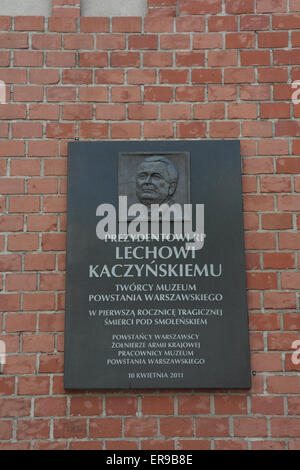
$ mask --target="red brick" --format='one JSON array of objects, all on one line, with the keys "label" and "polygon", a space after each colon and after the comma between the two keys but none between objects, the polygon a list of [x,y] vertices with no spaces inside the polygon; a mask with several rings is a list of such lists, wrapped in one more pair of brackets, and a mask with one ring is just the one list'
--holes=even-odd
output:
[{"label": "red brick", "polygon": [[89,436],[93,438],[103,438],[103,437],[107,438],[122,437],[122,420],[119,418],[96,418],[94,419],[90,419],[90,432]]},{"label": "red brick", "polygon": [[44,172],[45,176],[57,176],[66,175],[67,173],[67,163],[66,159],[62,159],[58,158],[59,159],[51,159],[44,161]]},{"label": "red brick", "polygon": [[229,432],[229,427],[228,418],[220,418],[215,417],[211,418],[196,418],[196,437],[203,437],[214,436],[219,437],[228,436]]},{"label": "red brick", "polygon": [[289,152],[288,147],[288,141],[286,140],[277,140],[276,138],[276,142],[272,139],[266,139],[258,141],[258,155],[287,155]]},{"label": "red brick", "polygon": [[50,331],[59,332],[64,331],[64,314],[56,314],[50,313],[52,314],[43,314],[39,316],[39,331]]},{"label": "red brick", "polygon": [[36,274],[7,274],[6,277],[6,290],[9,291],[32,291],[36,290],[37,284],[37,279]]},{"label": "red brick", "polygon": [[23,335],[23,352],[27,353],[34,352],[53,352],[54,348],[54,336],[52,335],[44,335],[38,334],[40,335],[33,334],[35,335]]},{"label": "red brick", "polygon": [[14,54],[14,66],[33,67],[43,66],[43,54],[42,52],[32,51],[15,51]]},{"label": "red brick", "polygon": [[76,92],[76,88],[74,87],[64,87],[58,86],[56,87],[51,87],[47,88],[47,101],[53,102],[70,101],[75,101]]},{"label": "red brick", "polygon": [[209,17],[208,18],[208,31],[213,31],[211,32],[218,31],[222,32],[227,31],[237,31],[237,17],[235,16],[211,16]]},{"label": "red brick", "polygon": [[12,399],[8,398],[10,399],[0,399],[0,416],[5,418],[8,417],[22,417],[29,416],[30,412],[30,400],[28,399],[19,399],[21,398],[16,399],[16,398]]},{"label": "red brick", "polygon": [[24,223],[22,215],[18,216],[10,216],[12,215],[7,216],[3,215],[4,216],[0,216],[0,230],[3,232],[7,231],[8,232],[22,231],[23,229],[23,223]]},{"label": "red brick", "polygon": [[[21,315],[15,314],[7,315],[6,318],[6,331],[9,332],[31,331],[36,328],[36,315],[32,314],[26,314],[22,313]],[[15,311],[19,310],[19,305],[17,305],[17,307]],[[12,296],[16,297],[16,294],[12,294]],[[5,299],[6,304],[7,306],[7,299]],[[19,298],[19,296],[17,296],[17,298]]]},{"label": "red brick", "polygon": [[191,110],[190,105],[186,104],[163,104],[165,105],[161,105],[161,119],[164,120],[179,120],[190,119],[191,115]]},{"label": "red brick", "polygon": [[174,131],[172,123],[164,122],[166,123],[156,122],[145,122],[144,127],[144,137],[147,138],[170,138],[174,136]]},{"label": "red brick", "polygon": [[[234,85],[210,85],[208,88],[208,100],[211,101],[234,101],[237,97],[237,87]],[[230,127],[232,124],[234,129],[235,128],[237,123],[229,123]],[[222,123],[220,124],[225,124],[225,128],[227,124],[228,123]],[[215,123],[218,124],[220,123]]]},{"label": "red brick", "polygon": [[83,138],[107,138],[108,132],[108,124],[106,123],[99,123],[83,122],[85,123],[80,123],[79,128],[79,136]]},{"label": "red brick", "polygon": [[75,18],[67,17],[50,17],[48,23],[48,30],[52,32],[76,32],[77,27]]},{"label": "red brick", "polygon": [[[193,440],[186,439],[182,440],[178,440],[178,449],[181,450],[210,450],[210,441],[208,440],[201,440],[197,439]],[[214,442],[218,442],[220,441],[216,441]]]},{"label": "red brick", "polygon": [[41,355],[40,358],[39,369],[39,373],[62,373],[64,369],[64,359],[63,354],[48,354],[46,355]]},{"label": "red brick", "polygon": [[29,115],[30,119],[34,119],[53,120],[58,120],[59,118],[59,107],[58,105],[38,104],[32,104],[34,105],[30,105],[29,111]]},{"label": "red brick", "polygon": [[281,417],[283,418],[272,418],[271,421],[271,430],[272,436],[277,437],[297,437],[299,436],[300,426],[300,418],[285,418]]},{"label": "red brick", "polygon": [[208,120],[216,119],[220,119],[224,118],[225,114],[225,107],[223,103],[207,103],[203,104],[195,104],[194,107],[194,119],[210,119]]},{"label": "red brick", "polygon": [[94,49],[94,40],[93,35],[89,34],[76,34],[72,35],[65,35],[64,40],[64,49],[69,50],[67,49],[84,50]]},{"label": "red brick", "polygon": [[[34,450],[66,450],[66,441],[57,441],[51,440],[53,441],[35,441],[34,446]],[[70,450],[72,447],[72,441],[70,444]]]},{"label": "red brick", "polygon": [[[172,440],[166,440],[152,439],[154,440],[149,439],[141,440],[142,444],[142,450],[174,450],[174,441]],[[106,447],[107,449],[107,445],[106,443]]]},{"label": "red brick", "polygon": [[260,121],[257,121],[253,122],[246,122],[242,123],[242,132],[243,136],[248,137],[271,137],[272,135],[272,123],[263,121],[259,122]]},{"label": "red brick", "polygon": [[256,313],[251,313],[249,320],[250,326],[250,330],[261,330],[265,331],[270,330],[279,330],[280,328],[280,319],[278,314],[269,313],[265,313],[261,314],[262,313],[254,314]]},{"label": "red brick", "polygon": [[106,415],[109,416],[118,415],[136,415],[138,407],[137,401],[137,397],[109,397],[109,395],[106,399]]},{"label": "red brick", "polygon": [[282,288],[285,289],[294,289],[299,290],[300,286],[300,273],[295,272],[293,273],[283,273],[281,274],[281,278]]},{"label": "red brick", "polygon": [[62,419],[54,419],[54,438],[66,438],[64,439],[73,438],[86,438],[86,420],[81,418],[64,418]]},{"label": "red brick", "polygon": [[[6,85],[11,83],[12,84],[25,84],[27,80],[26,75],[26,69],[7,68],[4,68],[0,69],[0,79],[5,82]],[[10,87],[6,87],[6,101],[9,101],[9,94]],[[16,86],[15,91],[17,88]],[[16,101],[16,99],[13,100]]]},{"label": "red brick", "polygon": [[7,358],[4,370],[4,373],[9,375],[12,374],[33,374],[35,373],[36,365],[36,357],[31,355],[25,356],[16,356],[8,355]]},{"label": "red brick", "polygon": [[38,238],[38,234],[31,234],[24,233],[20,234],[16,234],[10,235],[8,237],[8,250],[11,251],[30,251],[38,249],[39,242]]},{"label": "red brick", "polygon": [[271,376],[267,377],[267,387],[268,393],[275,394],[282,394],[286,393],[291,394],[299,394],[299,377],[295,376],[290,376],[286,375],[275,376]]},{"label": "red brick", "polygon": [[215,396],[214,400],[215,404],[215,413],[218,414],[238,414],[238,415],[247,413],[247,401],[246,397],[240,396]]},{"label": "red brick", "polygon": [[283,211],[295,211],[299,210],[300,204],[300,196],[292,195],[284,195],[280,196],[280,194],[277,199],[278,199],[278,210]]},{"label": "red brick", "polygon": [[294,268],[295,264],[295,260],[294,255],[293,253],[265,253],[264,256],[264,268],[267,269],[285,269]]},{"label": "red brick", "polygon": [[288,45],[288,32],[260,32],[262,33],[258,33],[258,47],[267,48],[274,48],[287,47]]},{"label": "red brick", "polygon": [[223,39],[221,34],[217,33],[211,33],[207,34],[195,34],[193,37],[193,48],[196,49],[217,49],[222,48]]},{"label": "red brick", "polygon": [[286,174],[284,173],[291,174],[289,173],[296,174],[300,172],[300,158],[278,158],[276,162],[277,166],[277,173],[281,173]]},{"label": "red brick", "polygon": [[114,17],[112,20],[112,31],[115,32],[126,32],[128,33],[141,32],[141,18],[137,17]]},{"label": "red brick", "polygon": [[111,55],[111,60],[110,62],[112,67],[139,67],[140,65],[140,54],[137,52],[112,52]]},{"label": "red brick", "polygon": [[9,16],[1,16],[0,21],[0,30],[5,31],[7,31],[11,29],[11,17]]},{"label": "red brick", "polygon": [[144,91],[144,99],[147,103],[147,101],[153,102],[151,101],[158,102],[168,102],[172,99],[173,91],[172,87],[152,86],[145,86]]},{"label": "red brick", "polygon": [[24,179],[18,178],[1,178],[1,193],[4,194],[23,194],[24,192]]},{"label": "red brick", "polygon": [[58,274],[54,273],[56,274],[41,274],[40,277],[40,290],[43,291],[51,291],[64,290],[65,284],[65,275],[63,274]]},{"label": "red brick", "polygon": [[14,33],[8,32],[10,33],[0,33],[0,38],[1,48],[4,49],[24,49],[28,48],[28,34],[22,33]]},{"label": "red brick", "polygon": [[254,0],[226,0],[225,3],[226,13],[233,14],[253,13],[254,11]]},{"label": "red brick", "polygon": [[165,418],[161,417],[160,420],[160,431],[163,436],[168,437],[193,437],[193,418]]},{"label": "red brick", "polygon": [[116,139],[140,138],[140,123],[126,122],[123,123],[112,123],[111,126],[111,138]]},{"label": "red brick", "polygon": [[207,53],[208,59],[207,63],[208,67],[217,67],[232,66],[236,66],[238,63],[238,55],[236,51],[225,51],[221,50],[223,51],[208,51]]},{"label": "red brick", "polygon": [[93,113],[93,106],[91,105],[79,104],[70,104],[66,105],[62,105],[62,119],[65,120],[79,120],[92,119]]},{"label": "red brick", "polygon": [[210,15],[220,13],[222,12],[222,0],[210,0],[209,3],[204,0],[179,0],[179,15],[197,15],[208,14]]},{"label": "red brick", "polygon": [[237,439],[233,440],[216,440],[215,443],[215,450],[247,450],[247,442],[242,440],[238,440]]},{"label": "red brick", "polygon": [[88,84],[92,83],[92,71],[90,70],[64,70],[62,74],[62,83],[65,84]]},{"label": "red brick", "polygon": [[15,86],[14,89],[14,100],[17,101],[26,102],[39,101],[43,101],[43,87],[41,86]]},{"label": "red brick", "polygon": [[267,420],[264,418],[249,418],[243,417],[245,418],[234,418],[234,435],[244,437],[260,437],[267,436]]},{"label": "red brick", "polygon": [[274,250],[275,248],[275,234],[267,233],[255,233],[247,232],[249,233],[245,233],[245,247],[250,250],[253,249],[258,250],[262,249],[263,250],[267,249],[268,250]]},{"label": "red brick", "polygon": [[60,49],[62,44],[61,35],[57,34],[33,34],[32,37],[32,49],[47,50],[58,50]]},{"label": "red brick", "polygon": [[103,35],[98,35],[96,39],[96,49],[99,50],[121,50],[125,49],[126,45],[126,36],[122,34],[101,34]]},{"label": "red brick", "polygon": [[184,66],[188,67],[193,66],[204,66],[205,57],[203,52],[177,52],[176,55],[176,66],[180,66],[178,67]]},{"label": "red brick", "polygon": [[155,121],[158,117],[158,105],[154,104],[129,104],[128,107],[128,118],[131,119],[138,120],[151,120],[155,119]]},{"label": "red brick", "polygon": [[42,247],[44,251],[50,251],[54,250],[61,251],[65,250],[66,246],[66,235],[62,233],[59,233],[55,234],[44,234],[42,240]]},{"label": "red brick", "polygon": [[259,353],[253,354],[252,352],[251,359],[251,365],[252,369],[261,372],[267,372],[282,371],[282,361],[281,354],[267,353]]},{"label": "red brick", "polygon": [[174,410],[174,401],[173,397],[169,396],[146,396],[142,398],[142,409],[144,415],[161,415],[159,414],[168,415],[173,414]]},{"label": "red brick", "polygon": [[300,247],[300,234],[298,233],[279,233],[279,249],[299,249]]},{"label": "red brick", "polygon": [[254,33],[226,33],[226,48],[231,49],[252,48],[256,47],[255,46],[255,37]]},{"label": "red brick", "polygon": [[[24,122],[20,122],[16,123],[12,123],[12,137],[15,138],[41,138],[43,134],[43,128],[42,123]],[[1,128],[0,131],[1,133]]]},{"label": "red brick", "polygon": [[210,400],[209,396],[202,395],[200,396],[186,396],[178,396],[178,413],[179,415],[210,414]]},{"label": "red brick", "polygon": [[46,128],[47,138],[69,138],[71,139],[75,137],[76,130],[75,129],[75,124],[71,123],[48,123]]},{"label": "red brick", "polygon": [[80,20],[80,28],[81,32],[108,32],[109,30],[109,18],[101,17],[81,17]]},{"label": "red brick", "polygon": [[178,86],[175,90],[175,97],[176,101],[191,102],[195,102],[204,101],[205,93],[205,88],[202,86]]},{"label": "red brick", "polygon": [[0,255],[0,265],[1,271],[19,271],[21,268],[21,257],[22,256],[13,254],[14,255]]},{"label": "red brick", "polygon": [[[146,50],[150,49],[151,50],[156,50],[158,45],[158,39],[157,35],[152,35],[148,34],[150,35],[133,35],[129,37],[129,49]],[[161,48],[164,49],[163,43],[164,41],[163,40],[164,36],[162,34],[161,36]]]},{"label": "red brick", "polygon": [[49,377],[33,376],[32,377],[28,376],[29,377],[18,377],[18,395],[45,395],[49,394],[50,381]]},{"label": "red brick", "polygon": [[184,138],[193,138],[206,137],[206,124],[201,122],[180,122],[182,123],[177,123],[177,137]]},{"label": "red brick", "polygon": [[124,71],[120,69],[114,70],[108,69],[110,70],[96,70],[95,75],[95,83],[98,84],[120,84],[124,83]]},{"label": "red brick", "polygon": [[176,31],[179,32],[191,32],[195,31],[196,32],[205,31],[205,19],[202,17],[192,17],[194,16],[188,17],[177,17],[176,20]]},{"label": "red brick", "polygon": [[86,397],[71,397],[70,414],[73,416],[98,416],[102,414],[102,397],[84,396]]},{"label": "red brick", "polygon": [[287,68],[281,68],[277,67],[275,68],[271,67],[269,68],[263,68],[259,70],[258,71],[258,82],[267,82],[271,83],[282,82],[286,82],[287,80],[288,75]]},{"label": "red brick", "polygon": [[245,15],[240,18],[240,28],[242,31],[245,30],[251,30],[255,31],[260,30],[268,30],[270,25],[270,19],[267,15],[263,15],[259,14],[261,15]]},{"label": "red brick", "polygon": [[144,52],[143,55],[143,66],[146,67],[167,67],[172,66],[173,62],[172,52]]},{"label": "red brick", "polygon": [[247,288],[253,290],[267,290],[276,289],[277,287],[277,278],[276,273],[247,273]]},{"label": "red brick", "polygon": [[55,254],[39,253],[35,254],[26,254],[24,260],[24,269],[29,271],[52,270],[55,268]]},{"label": "red brick", "polygon": [[[96,105],[96,119],[107,120],[124,120],[125,118],[125,105],[121,104],[105,104],[101,105]],[[142,107],[147,105],[129,105],[129,119],[130,117],[130,111],[131,107]]]},{"label": "red brick", "polygon": [[[47,55],[46,61],[46,65],[49,67],[71,67],[75,66],[75,62],[76,58],[75,53],[71,52],[48,52]],[[51,70],[47,72],[49,73],[50,72],[51,74]],[[80,56],[81,58],[81,53]]]},{"label": "red brick", "polygon": [[156,72],[157,71],[148,69],[149,70],[128,70],[127,75],[127,83],[130,84],[142,84],[140,85],[155,83],[156,81]]},{"label": "red brick", "polygon": [[48,398],[36,398],[34,404],[34,416],[39,417],[65,416],[66,412],[66,398],[62,397],[50,397],[52,398],[46,397]]},{"label": "red brick", "polygon": [[188,83],[188,70],[161,70],[159,74],[159,79],[160,83],[167,84]]},{"label": "red brick", "polygon": [[277,230],[288,229],[293,228],[292,222],[292,218],[290,214],[263,214],[262,217],[262,227],[263,229],[272,230]]},{"label": "red brick", "polygon": [[[248,50],[244,50],[246,51],[241,51],[240,55],[241,57],[241,65],[246,66],[260,65],[267,66],[265,65],[270,65],[271,62],[270,51]],[[275,69],[272,70],[276,73]],[[260,71],[265,69],[261,69]]]},{"label": "red brick", "polygon": [[235,122],[230,122],[226,121],[228,122],[211,122],[210,125],[210,136],[213,137],[222,137],[226,138],[231,137],[238,137],[240,133],[239,127],[239,123]]},{"label": "red brick", "polygon": [[125,87],[112,87],[111,94],[111,98],[113,102],[137,102],[141,100],[141,92],[140,87],[136,86],[129,86]]},{"label": "red brick", "polygon": [[273,29],[299,29],[300,21],[300,15],[298,14],[285,14],[279,15],[281,14],[275,15],[277,14],[273,15]]},{"label": "red brick", "polygon": [[12,429],[13,431],[12,425],[12,421],[3,421],[1,422],[0,435],[0,439],[4,441],[4,440],[8,440],[12,439]]},{"label": "red brick", "polygon": [[248,101],[255,100],[253,101],[264,100],[269,100],[270,98],[270,86],[264,85],[241,85],[240,89],[241,99],[244,100]]},{"label": "red brick", "polygon": [[54,310],[55,306],[55,295],[51,293],[36,293],[32,294],[24,294],[23,301],[23,309],[24,311],[33,310]]},{"label": "red brick", "polygon": [[296,298],[294,293],[279,292],[275,292],[269,293],[268,292],[264,294],[264,305],[266,309],[295,309],[296,307]]},{"label": "red brick", "polygon": [[193,84],[216,83],[221,83],[222,78],[222,74],[221,70],[215,69],[196,69],[192,70],[192,82]]}]

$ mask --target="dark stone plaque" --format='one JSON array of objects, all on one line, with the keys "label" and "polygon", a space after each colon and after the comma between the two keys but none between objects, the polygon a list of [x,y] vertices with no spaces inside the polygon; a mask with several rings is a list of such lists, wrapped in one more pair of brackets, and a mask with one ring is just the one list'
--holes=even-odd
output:
[{"label": "dark stone plaque", "polygon": [[[245,278],[240,150],[238,141],[121,141],[117,142],[78,142],[69,144],[68,179],[68,210],[65,356],[65,389],[173,389],[177,388],[210,389],[249,388],[251,384],[249,358],[248,325]],[[162,209],[155,213],[153,204]],[[153,225],[148,221],[152,214]]]}]

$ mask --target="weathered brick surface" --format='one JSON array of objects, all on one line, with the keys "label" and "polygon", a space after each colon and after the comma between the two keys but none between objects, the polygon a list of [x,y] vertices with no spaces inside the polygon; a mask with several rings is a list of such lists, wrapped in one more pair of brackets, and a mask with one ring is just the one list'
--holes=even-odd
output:
[{"label": "weathered brick surface", "polygon": [[[296,0],[148,0],[148,16],[144,18],[80,18],[80,0],[53,0],[53,16],[48,19],[41,17],[0,17],[0,79],[7,83],[7,103],[0,105],[0,287],[0,338],[7,342],[8,359],[0,379],[0,449],[300,449],[299,401],[300,391],[299,367],[291,362],[292,342],[299,339],[300,245],[300,104],[293,104],[291,82],[299,79],[300,41],[300,2]],[[90,140],[116,139],[239,139],[241,143],[249,320],[252,369],[256,371],[251,390],[136,392],[65,392],[63,386],[64,278],[65,274],[67,142],[77,137]]]}]

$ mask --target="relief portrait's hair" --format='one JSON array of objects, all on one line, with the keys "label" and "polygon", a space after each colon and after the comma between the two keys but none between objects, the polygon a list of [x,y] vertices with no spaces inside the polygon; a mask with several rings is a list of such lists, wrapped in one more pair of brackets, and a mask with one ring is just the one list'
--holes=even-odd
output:
[{"label": "relief portrait's hair", "polygon": [[177,169],[173,163],[168,159],[165,157],[161,156],[157,155],[159,156],[150,156],[145,158],[141,163],[142,164],[145,162],[155,162],[164,164],[166,167],[168,175],[168,181],[171,183],[177,183],[178,179],[178,173]]}]

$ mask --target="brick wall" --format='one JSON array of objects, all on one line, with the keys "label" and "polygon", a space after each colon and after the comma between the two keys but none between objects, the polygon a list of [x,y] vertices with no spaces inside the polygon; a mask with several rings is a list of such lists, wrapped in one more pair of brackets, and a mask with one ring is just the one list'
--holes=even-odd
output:
[{"label": "brick wall", "polygon": [[[299,338],[300,242],[300,105],[291,104],[292,82],[300,78],[300,0],[149,0],[149,15],[144,18],[78,18],[80,10],[78,0],[53,0],[55,17],[0,17],[0,79],[6,82],[7,104],[0,104],[0,230],[1,306],[0,339],[6,341],[8,356],[0,382],[0,449],[272,449],[300,449],[300,402],[299,365],[293,365],[291,343]],[[252,370],[256,370],[251,391],[194,390],[91,392],[65,392],[63,388],[63,356],[67,142],[76,138],[90,140],[121,139],[237,139],[241,141],[248,299]]]}]

